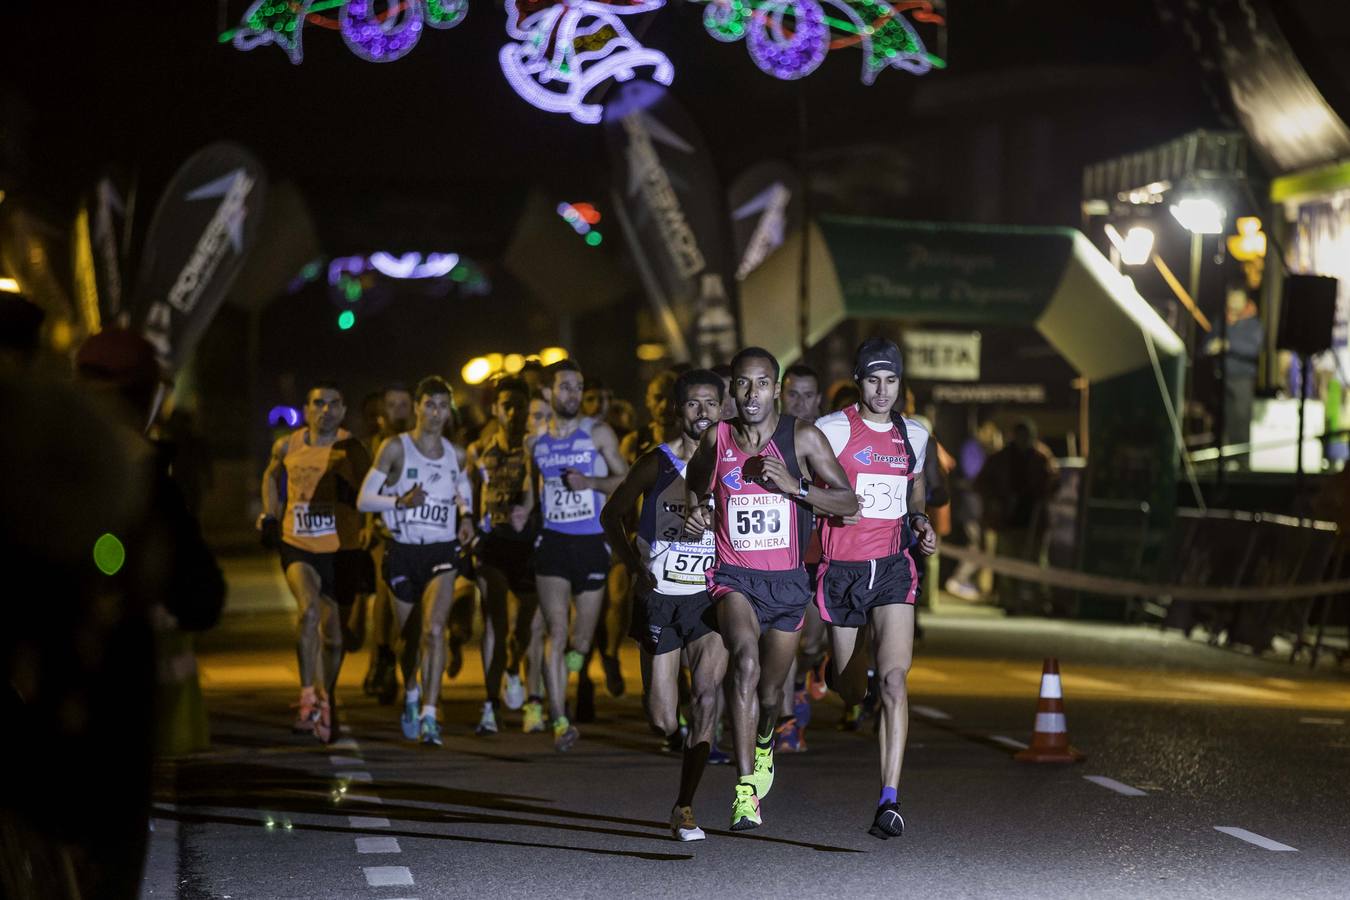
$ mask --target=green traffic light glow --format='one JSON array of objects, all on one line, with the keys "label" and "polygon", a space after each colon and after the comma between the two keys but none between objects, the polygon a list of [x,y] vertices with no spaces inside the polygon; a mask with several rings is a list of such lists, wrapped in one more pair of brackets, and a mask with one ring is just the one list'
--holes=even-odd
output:
[{"label": "green traffic light glow", "polygon": [[602,242],[603,238],[600,232],[593,230],[586,234],[585,239],[586,242],[589,246],[594,247],[599,246]]},{"label": "green traffic light glow", "polygon": [[96,566],[103,574],[111,576],[117,573],[123,567],[126,557],[126,551],[120,540],[110,533],[106,533],[97,539],[93,549],[93,555]]},{"label": "green traffic light glow", "polygon": [[356,319],[355,315],[352,311],[348,310],[342,312],[338,318],[338,325],[341,330],[349,330],[354,326]]}]

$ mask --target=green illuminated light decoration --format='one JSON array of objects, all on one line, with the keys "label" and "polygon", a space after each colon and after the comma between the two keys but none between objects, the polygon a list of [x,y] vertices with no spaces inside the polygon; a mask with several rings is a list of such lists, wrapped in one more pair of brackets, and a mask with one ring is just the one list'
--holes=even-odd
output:
[{"label": "green illuminated light decoration", "polygon": [[349,330],[355,325],[356,319],[355,313],[350,310],[344,310],[338,317],[337,321],[339,329],[344,331]]},{"label": "green illuminated light decoration", "polygon": [[93,550],[93,556],[96,567],[104,574],[111,576],[120,571],[126,561],[126,551],[121,541],[115,536],[109,533],[105,533],[96,540]]}]

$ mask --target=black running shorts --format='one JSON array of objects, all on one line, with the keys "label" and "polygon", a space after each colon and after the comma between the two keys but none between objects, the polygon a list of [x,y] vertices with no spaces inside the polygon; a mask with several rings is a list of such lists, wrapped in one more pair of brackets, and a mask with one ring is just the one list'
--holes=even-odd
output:
[{"label": "black running shorts", "polygon": [[383,576],[394,598],[405,603],[415,603],[420,599],[431,580],[438,576],[455,573],[460,552],[460,543],[456,541],[422,544],[407,544],[391,541],[386,544],[383,569]]},{"label": "black running shorts", "polygon": [[534,571],[536,576],[562,578],[568,581],[574,594],[602,589],[607,581],[610,565],[610,549],[602,534],[584,535],[570,535],[544,528],[536,540],[534,551]]},{"label": "black running shorts", "polygon": [[496,528],[479,539],[478,565],[496,569],[504,575],[510,590],[520,597],[524,593],[534,594],[536,588],[532,560],[534,542],[537,534],[529,530],[519,533],[503,528]]},{"label": "black running shorts", "polygon": [[919,596],[923,571],[914,561],[907,550],[878,560],[856,562],[823,560],[820,565],[816,602],[823,621],[836,626],[854,628],[867,624],[869,611],[879,606],[895,604],[915,604]]},{"label": "black running shorts", "polygon": [[704,590],[694,594],[670,595],[654,592],[637,594],[634,601],[630,634],[644,650],[654,656],[682,648],[704,636],[717,631],[712,598]]},{"label": "black running shorts", "polygon": [[778,571],[761,571],[723,564],[717,564],[707,572],[709,591],[715,602],[731,592],[739,592],[748,599],[756,612],[762,633],[770,629],[794,633],[801,628],[806,607],[810,602],[812,591],[808,574],[803,567]]}]

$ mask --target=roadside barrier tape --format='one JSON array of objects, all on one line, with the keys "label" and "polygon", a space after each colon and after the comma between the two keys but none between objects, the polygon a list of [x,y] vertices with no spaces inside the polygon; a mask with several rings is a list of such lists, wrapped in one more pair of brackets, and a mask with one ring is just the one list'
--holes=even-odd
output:
[{"label": "roadside barrier tape", "polygon": [[1165,584],[1158,584],[1100,575],[1056,567],[1043,567],[1035,563],[991,555],[957,546],[941,545],[939,550],[941,554],[988,569],[998,574],[1057,587],[1118,596],[1169,598],[1175,601],[1204,602],[1262,602],[1311,598],[1350,592],[1350,579],[1296,585],[1239,587]]}]

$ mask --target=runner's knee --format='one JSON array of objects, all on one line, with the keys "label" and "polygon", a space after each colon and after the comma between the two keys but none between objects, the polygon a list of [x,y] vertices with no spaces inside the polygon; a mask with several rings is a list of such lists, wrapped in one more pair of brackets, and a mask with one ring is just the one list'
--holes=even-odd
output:
[{"label": "runner's knee", "polygon": [[882,702],[888,706],[894,705],[904,702],[907,695],[907,668],[901,667],[896,667],[885,672],[880,680],[880,689]]}]

